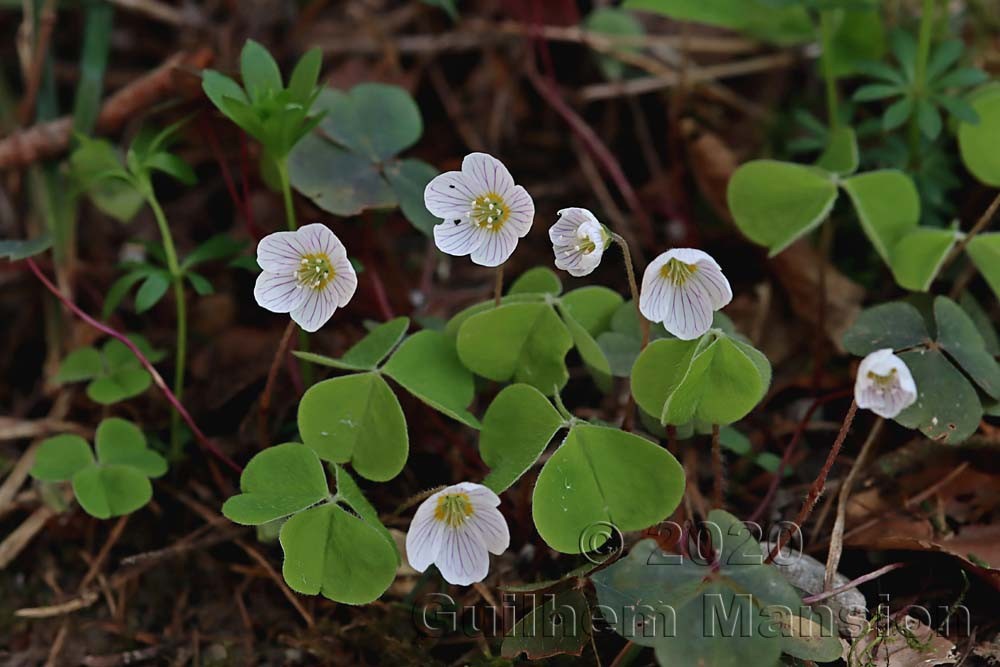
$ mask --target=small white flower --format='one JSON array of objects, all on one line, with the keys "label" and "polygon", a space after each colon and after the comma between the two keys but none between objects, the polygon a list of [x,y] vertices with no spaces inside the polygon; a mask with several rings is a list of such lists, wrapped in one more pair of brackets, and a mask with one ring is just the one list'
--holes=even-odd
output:
[{"label": "small white flower", "polygon": [[486,577],[489,567],[489,553],[499,555],[508,548],[510,539],[506,520],[497,508],[501,500],[493,491],[480,484],[464,482],[446,488],[432,495],[419,506],[406,537],[406,551],[409,564],[418,572],[424,572],[430,564],[435,564],[447,582],[458,585],[468,585],[482,581]]},{"label": "small white flower", "polygon": [[917,398],[917,389],[911,373],[903,360],[894,354],[892,349],[886,348],[870,353],[860,362],[855,385],[855,399],[858,407],[869,410],[884,418],[895,418],[900,412],[914,403]]},{"label": "small white flower", "polygon": [[529,232],[534,216],[534,203],[523,187],[515,185],[511,174],[500,161],[485,153],[471,153],[464,158],[461,171],[447,172],[436,177],[426,186],[424,196],[426,208],[434,215],[443,219],[444,223],[434,227],[435,243],[441,251],[454,256],[470,255],[473,262],[482,266],[495,267],[505,262],[513,252],[519,240]]},{"label": "small white flower", "polygon": [[580,277],[590,274],[599,264],[610,237],[604,227],[589,210],[575,207],[559,210],[559,220],[549,229],[549,236],[553,246],[556,267],[568,271],[573,277]]},{"label": "small white flower", "polygon": [[710,330],[714,312],[726,306],[732,299],[731,287],[717,262],[705,252],[688,248],[676,248],[661,254],[646,268],[642,283],[639,307],[643,316],[654,322],[662,322],[666,330],[681,340],[694,340]]},{"label": "small white flower", "polygon": [[291,318],[305,331],[314,332],[327,322],[338,307],[346,306],[356,291],[357,277],[343,244],[331,230],[322,224],[308,224],[294,231],[272,233],[260,241],[257,248],[257,261],[262,270],[256,281],[254,295],[259,305],[270,311],[278,313],[290,313]]}]

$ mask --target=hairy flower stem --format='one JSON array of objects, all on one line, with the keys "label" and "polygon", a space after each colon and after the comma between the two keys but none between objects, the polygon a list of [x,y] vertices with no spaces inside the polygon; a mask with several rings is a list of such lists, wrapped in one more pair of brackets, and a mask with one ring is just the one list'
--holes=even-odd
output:
[{"label": "hairy flower stem", "polygon": [[834,19],[832,10],[825,10],[820,13],[820,35],[822,48],[821,63],[825,83],[827,108],[828,124],[831,130],[837,129],[839,125],[838,100],[838,93],[833,61],[833,47]]},{"label": "hairy flower stem", "polygon": [[174,409],[188,426],[201,446],[237,473],[242,472],[242,468],[228,457],[209,440],[194,421],[190,414],[169,387],[149,360],[127,336],[97,320],[82,310],[71,300],[63,294],[59,290],[45,275],[32,258],[26,258],[26,262],[30,269],[44,286],[75,315],[91,326],[105,334],[118,340],[128,348],[152,378],[153,382],[161,391]]},{"label": "hairy flower stem", "polygon": [[649,341],[650,333],[650,323],[642,314],[639,308],[639,294],[631,253],[627,241],[620,235],[616,233],[612,233],[612,238],[622,249],[629,287],[639,323],[642,333],[641,349],[645,348]]},{"label": "hairy flower stem", "polygon": [[918,119],[919,105],[925,100],[927,63],[929,58],[935,17],[935,0],[922,0],[922,5],[916,59],[914,70],[914,96],[917,105],[914,110],[910,119],[909,129],[910,159],[911,166],[919,163],[921,143],[921,132]]},{"label": "hairy flower stem", "polygon": [[[825,487],[826,480],[830,471],[838,456],[844,441],[850,429],[857,411],[857,402],[852,400],[851,405],[845,417],[835,441],[819,474],[813,483],[803,504],[793,524],[800,529],[811,514],[817,502]],[[791,531],[783,531],[778,540],[766,559],[766,563],[772,563],[791,537]]]},{"label": "hairy flower stem", "polygon": [[[295,231],[298,227],[288,169],[287,157],[275,161],[277,168],[282,193],[287,227],[291,231]],[[299,365],[303,383],[307,387],[312,384],[313,374],[312,365],[301,359]],[[300,329],[298,335],[298,349],[303,352],[309,352],[309,338],[307,333]]]},{"label": "hairy flower stem", "polygon": [[[179,401],[183,399],[186,359],[187,333],[187,312],[184,285],[184,277],[179,264],[172,236],[164,213],[150,186],[147,190],[146,197],[155,217],[163,243],[167,264],[171,277],[176,307],[176,334],[174,384],[173,392]],[[181,455],[182,445],[180,439],[180,416],[175,411],[171,416],[170,455],[175,460]]]},{"label": "hairy flower stem", "polygon": [[501,305],[503,285],[503,264],[497,267],[495,272],[494,295],[494,307],[498,307]]}]

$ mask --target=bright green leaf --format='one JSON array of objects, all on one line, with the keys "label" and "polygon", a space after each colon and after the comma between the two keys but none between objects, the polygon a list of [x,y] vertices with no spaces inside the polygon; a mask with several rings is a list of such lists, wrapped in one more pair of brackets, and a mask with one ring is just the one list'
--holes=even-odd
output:
[{"label": "bright green leaf", "polygon": [[499,494],[514,484],[538,459],[558,430],[563,426],[564,420],[548,399],[534,387],[524,384],[517,384],[507,387],[496,396],[484,415],[479,442],[480,455],[491,471],[482,483]]},{"label": "bright green leaf", "polygon": [[104,363],[100,352],[92,347],[84,347],[73,351],[66,356],[60,364],[55,380],[58,384],[69,383],[92,379],[104,374]]},{"label": "bright green leaf", "polygon": [[567,312],[592,336],[596,336],[610,329],[612,318],[624,302],[620,294],[610,289],[600,286],[587,286],[573,290],[562,297],[560,301],[562,308]]},{"label": "bright green leaf", "polygon": [[152,487],[148,478],[133,467],[125,465],[86,466],[72,477],[72,485],[75,496],[81,507],[89,514],[97,518],[102,519],[128,514],[146,505],[152,497]]},{"label": "bright green leaf", "polygon": [[83,438],[74,434],[63,434],[48,438],[41,443],[35,453],[35,459],[30,474],[34,479],[53,482],[70,480],[78,471],[94,464],[94,460],[90,444]]},{"label": "bright green leaf", "polygon": [[132,467],[148,477],[158,478],[167,472],[167,462],[160,454],[148,448],[145,436],[135,424],[120,418],[113,417],[102,420],[97,429],[95,437],[95,447],[100,465],[124,465]]},{"label": "bright green leaf", "polygon": [[890,266],[896,282],[905,289],[924,292],[928,291],[957,240],[957,233],[953,230],[926,227],[914,230],[901,238],[892,248],[890,259]]},{"label": "bright green leaf", "polygon": [[858,167],[860,159],[855,131],[851,128],[846,126],[839,126],[831,131],[828,139],[826,148],[817,160],[817,166],[834,173],[844,176],[854,173]]},{"label": "bright green leaf", "polygon": [[980,272],[996,296],[1000,299],[1000,232],[992,232],[990,233],[981,233],[971,239],[966,248],[969,258]]},{"label": "bright green leaf", "polygon": [[256,102],[268,95],[276,93],[283,88],[281,74],[277,64],[267,49],[257,42],[251,39],[246,41],[241,53],[240,61],[243,84],[249,94],[250,99]]},{"label": "bright green leaf", "polygon": [[91,400],[103,405],[109,405],[138,395],[146,391],[152,383],[149,373],[140,367],[126,367],[112,370],[108,375],[95,379],[87,386],[86,393]]},{"label": "bright green leaf", "polygon": [[991,85],[978,92],[971,100],[972,106],[979,117],[979,122],[975,124],[964,122],[959,125],[958,137],[961,156],[965,165],[978,180],[993,187],[1000,187],[1000,86]]},{"label": "bright green leaf", "polygon": [[322,51],[318,46],[308,50],[299,60],[295,66],[289,79],[288,90],[290,97],[298,103],[304,104],[312,94],[317,84],[322,64]]},{"label": "bright green leaf", "polygon": [[659,446],[640,437],[617,429],[580,424],[573,427],[564,442],[546,463],[539,474],[532,501],[532,512],[537,531],[550,547],[564,553],[580,553],[597,549],[602,544],[594,542],[608,535],[600,530],[611,525],[623,532],[645,529],[668,516],[679,504],[684,488],[684,470],[671,454]]},{"label": "bright green leaf", "polygon": [[326,477],[321,463],[315,453],[306,446],[296,443],[285,443],[268,448],[255,455],[248,463],[241,474],[240,485],[242,493],[229,498],[222,507],[223,514],[233,522],[243,525],[260,525],[301,511],[315,504],[329,495]]},{"label": "bright green leaf", "polygon": [[366,498],[357,483],[344,467],[336,464],[329,464],[334,470],[337,496],[338,500],[346,505],[362,519],[381,533],[383,537],[392,547],[397,559],[397,567],[401,562],[401,556],[396,548],[392,534],[382,524],[377,511]]},{"label": "bright green leaf", "polygon": [[135,298],[136,312],[141,313],[150,309],[163,297],[170,286],[171,280],[167,273],[164,271],[149,274],[140,286]]},{"label": "bright green leaf", "polygon": [[401,340],[409,327],[410,322],[409,318],[399,317],[379,325],[372,329],[368,334],[349,349],[340,359],[336,359],[312,353],[296,352],[296,356],[311,362],[347,370],[374,370]]},{"label": "bright green leaf", "polygon": [[729,182],[727,196],[730,210],[740,230],[753,241],[769,248],[771,256],[778,254],[796,240],[819,226],[827,217],[837,198],[837,188],[830,175],[818,169],[795,164],[770,160],[756,160],[743,165],[733,175]]},{"label": "bright green leaf", "polygon": [[916,228],[920,217],[920,199],[912,179],[903,172],[895,170],[880,170],[854,176],[843,181],[842,185],[852,202],[865,233],[883,260],[889,264],[893,247],[907,234]]},{"label": "bright green leaf", "polygon": [[507,295],[520,294],[549,294],[557,297],[562,291],[561,281],[555,273],[546,267],[535,267],[526,271],[517,278],[507,291]]},{"label": "bright green leaf", "polygon": [[357,473],[372,481],[386,481],[396,476],[402,469],[406,461],[409,447],[405,418],[397,399],[385,381],[377,373],[362,373],[323,381],[309,387],[300,401],[298,413],[298,427],[304,443],[315,451],[320,458],[337,463],[351,462]]}]

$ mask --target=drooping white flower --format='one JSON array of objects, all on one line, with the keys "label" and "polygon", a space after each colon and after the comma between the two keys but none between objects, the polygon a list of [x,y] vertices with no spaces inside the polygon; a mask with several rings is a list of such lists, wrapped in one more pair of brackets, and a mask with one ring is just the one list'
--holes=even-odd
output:
[{"label": "drooping white flower", "polygon": [[416,512],[406,537],[406,552],[409,563],[416,570],[423,573],[430,564],[435,564],[447,582],[458,585],[468,585],[482,581],[486,577],[489,567],[489,553],[499,555],[507,549],[510,539],[506,520],[497,508],[501,500],[495,493],[483,485],[463,481],[435,493],[422,503]]},{"label": "drooping white flower", "polygon": [[858,407],[867,409],[884,418],[895,418],[900,412],[914,403],[917,398],[917,389],[911,373],[903,360],[893,353],[891,347],[870,353],[860,362],[855,385],[855,399]]},{"label": "drooping white flower", "polygon": [[254,295],[259,305],[270,311],[278,313],[290,313],[291,318],[305,331],[314,332],[327,322],[338,307],[346,306],[356,291],[357,277],[343,244],[331,230],[322,224],[308,224],[296,230],[272,233],[260,241],[257,247],[257,261],[262,270],[256,281]]},{"label": "drooping white flower", "polygon": [[426,208],[434,215],[443,219],[444,223],[433,227],[436,246],[445,253],[456,256],[470,255],[473,262],[482,266],[495,267],[505,262],[513,252],[519,239],[525,236],[530,229],[534,215],[534,203],[524,188],[515,184],[510,173],[500,161],[485,153],[471,153],[464,158],[461,171],[447,172],[436,177],[426,186],[424,196]]},{"label": "drooping white flower", "polygon": [[556,267],[568,271],[573,277],[581,277],[589,274],[599,265],[610,238],[604,227],[589,210],[575,207],[559,210],[559,220],[549,229],[549,236],[553,246]]},{"label": "drooping white flower", "polygon": [[717,262],[705,252],[689,248],[676,248],[663,253],[649,264],[643,276],[639,307],[643,316],[654,322],[662,322],[667,331],[682,340],[696,339],[708,331],[712,323],[714,311],[721,309],[732,300],[732,291],[729,283]]}]

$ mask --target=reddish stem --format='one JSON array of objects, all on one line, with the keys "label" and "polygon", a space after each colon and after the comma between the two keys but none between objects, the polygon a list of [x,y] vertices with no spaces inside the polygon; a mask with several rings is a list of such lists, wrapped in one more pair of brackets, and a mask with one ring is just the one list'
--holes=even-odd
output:
[{"label": "reddish stem", "polygon": [[248,231],[253,238],[258,241],[264,236],[253,222],[245,179],[243,183],[244,197],[241,199],[238,193],[229,168],[225,160],[216,136],[210,124],[202,116],[199,120],[199,126],[219,167],[230,198],[244,220]]},{"label": "reddish stem", "polygon": [[205,435],[194,421],[189,413],[172,392],[158,372],[148,359],[127,336],[90,316],[64,295],[58,289],[45,275],[31,257],[25,260],[30,269],[46,288],[74,314],[91,326],[123,343],[132,353],[151,376],[153,381],[190,429],[201,447],[213,455],[237,473],[242,472],[242,468],[214,445]]},{"label": "reddish stem", "polygon": [[890,572],[907,566],[907,563],[897,562],[885,566],[851,581],[839,587],[810,596],[804,597],[802,600],[804,604],[811,605],[839,594],[882,576]]}]

